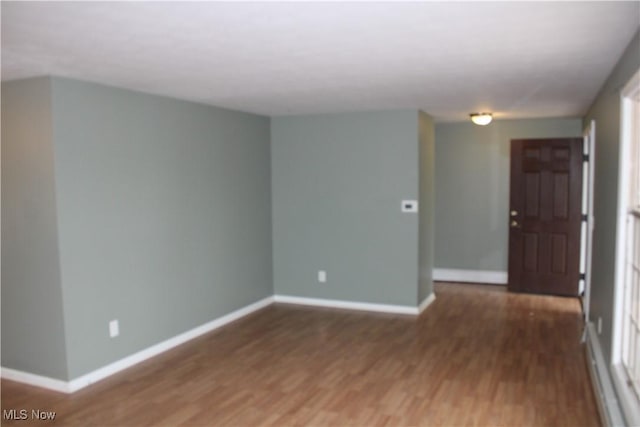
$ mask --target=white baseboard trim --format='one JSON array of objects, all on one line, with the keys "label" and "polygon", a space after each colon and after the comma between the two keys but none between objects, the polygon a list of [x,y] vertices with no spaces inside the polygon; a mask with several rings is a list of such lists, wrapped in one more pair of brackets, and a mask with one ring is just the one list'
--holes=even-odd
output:
[{"label": "white baseboard trim", "polygon": [[587,359],[587,363],[593,389],[601,419],[605,427],[626,426],[612,383],[611,376],[602,351],[595,327],[592,321],[587,324],[587,341],[586,345]]},{"label": "white baseboard trim", "polygon": [[186,342],[248,315],[273,303],[274,297],[268,297],[202,325],[119,360],[68,382],[2,367],[1,372],[2,378],[65,393],[72,393],[123,370],[171,349]]},{"label": "white baseboard trim", "polygon": [[418,307],[371,303],[367,303],[336,300],[313,298],[282,295],[274,295],[274,302],[279,303],[301,305],[332,308],[346,309],[364,311],[415,315],[419,314]]},{"label": "white baseboard trim", "polygon": [[457,269],[449,269],[437,268],[433,270],[433,281],[463,282],[474,283],[495,284],[506,285],[508,282],[508,272],[504,271],[477,270]]},{"label": "white baseboard trim", "polygon": [[425,311],[427,307],[435,301],[436,297],[434,293],[433,292],[423,300],[419,305],[418,310],[418,314],[420,314]]},{"label": "white baseboard trim", "polygon": [[65,381],[48,377],[30,373],[3,367],[0,370],[0,376],[5,379],[51,390],[64,393],[70,393],[69,387],[69,383]]},{"label": "white baseboard trim", "polygon": [[435,299],[435,294],[432,293],[420,303],[419,307],[396,305],[367,303],[322,299],[277,295],[265,298],[228,314],[121,359],[70,381],[65,381],[4,367],[0,367],[0,377],[5,379],[64,393],[73,393],[90,385],[171,349],[186,342],[212,331],[261,309],[275,302],[282,303],[365,311],[417,315],[423,312]]}]

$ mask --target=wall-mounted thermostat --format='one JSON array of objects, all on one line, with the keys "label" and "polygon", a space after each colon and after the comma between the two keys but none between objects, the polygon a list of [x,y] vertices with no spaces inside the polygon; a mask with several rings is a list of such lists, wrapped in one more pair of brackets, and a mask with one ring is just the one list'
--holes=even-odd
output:
[{"label": "wall-mounted thermostat", "polygon": [[414,200],[402,200],[402,203],[401,208],[402,212],[418,212],[418,201]]}]

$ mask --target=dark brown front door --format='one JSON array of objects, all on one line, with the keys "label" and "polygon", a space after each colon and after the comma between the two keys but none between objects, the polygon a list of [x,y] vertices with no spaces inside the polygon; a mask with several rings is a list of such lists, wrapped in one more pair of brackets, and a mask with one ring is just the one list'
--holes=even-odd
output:
[{"label": "dark brown front door", "polygon": [[511,149],[509,264],[509,291],[578,296],[582,181],[582,138],[562,138],[561,139],[511,140]]}]

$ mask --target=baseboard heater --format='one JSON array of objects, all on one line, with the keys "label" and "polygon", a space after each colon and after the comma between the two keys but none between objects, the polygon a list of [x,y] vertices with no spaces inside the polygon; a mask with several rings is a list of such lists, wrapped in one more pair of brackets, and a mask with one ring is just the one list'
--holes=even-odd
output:
[{"label": "baseboard heater", "polygon": [[604,358],[595,327],[592,321],[587,324],[586,343],[586,349],[587,363],[593,389],[602,422],[605,427],[622,427],[626,426],[615,391],[614,390],[609,370]]}]

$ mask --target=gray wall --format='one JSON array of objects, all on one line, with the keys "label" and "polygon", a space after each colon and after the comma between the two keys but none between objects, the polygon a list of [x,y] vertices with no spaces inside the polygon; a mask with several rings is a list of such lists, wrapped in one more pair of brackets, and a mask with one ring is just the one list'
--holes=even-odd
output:
[{"label": "gray wall", "polygon": [[[418,120],[416,111],[395,111],[272,118],[272,167],[274,284],[276,294],[365,302],[416,306],[418,275],[418,215],[401,213],[401,199],[418,199]],[[317,270],[327,270],[328,283],[317,283]]]},{"label": "gray wall", "polygon": [[433,293],[433,278],[435,229],[434,224],[435,202],[435,133],[432,118],[423,112],[419,112],[418,118],[419,134],[419,199],[420,203],[419,210],[419,270],[418,303],[422,301]]},{"label": "gray wall", "polygon": [[620,90],[640,67],[640,33],[636,33],[633,40],[607,80],[584,120],[585,127],[592,119],[596,121],[596,143],[594,197],[594,206],[595,226],[593,235],[592,272],[590,315],[593,322],[602,317],[603,325],[601,339],[601,345],[608,361],[611,361],[612,328],[613,320],[615,267],[616,227],[620,138]]},{"label": "gray wall", "polygon": [[[73,378],[273,294],[271,262],[270,149],[268,118],[103,86],[56,78],[52,82],[52,95],[61,269],[64,299],[69,377]],[[120,320],[120,338],[109,339],[107,326],[110,319]]]},{"label": "gray wall", "polygon": [[54,152],[51,132],[50,79],[40,78],[2,84],[1,110],[2,128],[2,185],[2,236],[1,243],[2,255],[1,300],[2,366],[49,377],[65,379],[67,375],[61,281],[58,260],[58,241],[54,176]]},{"label": "gray wall", "polygon": [[504,271],[508,270],[508,214],[510,163],[510,140],[521,138],[573,137],[582,135],[582,124],[580,119],[525,119],[521,120],[497,120],[486,126],[477,126],[470,122],[458,123],[437,123],[436,128],[436,197],[435,268]]},{"label": "gray wall", "polygon": [[[270,122],[268,118],[59,78],[2,83],[2,264],[2,366],[65,380],[74,378],[273,294],[271,249]],[[108,338],[108,321],[120,320],[120,338]]]}]

